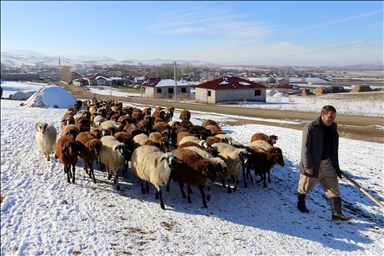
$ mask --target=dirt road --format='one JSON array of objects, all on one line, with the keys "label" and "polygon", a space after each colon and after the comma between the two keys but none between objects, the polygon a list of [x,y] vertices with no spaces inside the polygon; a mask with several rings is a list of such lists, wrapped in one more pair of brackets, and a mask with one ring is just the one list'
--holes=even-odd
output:
[{"label": "dirt road", "polygon": [[[236,123],[245,124],[261,124],[302,130],[306,122],[314,119],[319,115],[315,113],[292,111],[257,109],[237,107],[227,107],[211,104],[201,104],[183,103],[155,100],[151,100],[132,97],[125,97],[101,95],[95,95],[99,99],[111,99],[124,102],[129,102],[156,106],[173,107],[177,109],[186,109],[205,112],[213,112],[238,116]],[[339,129],[339,133],[341,137],[374,142],[384,143],[384,130],[378,129],[377,130],[376,125],[384,126],[384,119],[381,117],[357,116],[349,115],[342,115],[338,114],[336,119]],[[82,99],[92,99],[93,94],[82,87],[60,83],[59,85],[71,93],[75,98]],[[271,120],[280,120],[284,119],[291,120],[303,120],[303,123],[299,124],[290,124],[270,121]],[[268,119],[268,121],[249,120],[241,118],[241,116]]]}]

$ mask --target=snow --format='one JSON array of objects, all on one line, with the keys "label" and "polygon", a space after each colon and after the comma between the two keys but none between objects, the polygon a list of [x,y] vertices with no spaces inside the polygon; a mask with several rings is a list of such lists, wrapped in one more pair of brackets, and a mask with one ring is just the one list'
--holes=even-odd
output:
[{"label": "snow", "polygon": [[[272,182],[265,188],[259,183],[247,181],[248,188],[244,187],[242,175],[238,190],[230,194],[218,183],[211,185],[211,199],[208,203],[208,208],[203,208],[199,190],[193,186],[192,204],[182,198],[177,184],[172,182],[168,193],[163,186],[163,197],[166,209],[162,210],[154,196],[155,188],[151,185],[150,194],[142,195],[138,179],[130,171],[127,178],[119,177],[121,190],[117,191],[112,181],[95,165],[96,185],[83,170],[81,159],[76,166],[76,184],[68,184],[61,163],[53,158],[49,163],[39,150],[35,141],[35,124],[39,121],[52,122],[60,134],[60,119],[67,107],[43,108],[20,106],[21,101],[1,98],[1,255],[125,255],[282,255],[381,255],[384,250],[384,221],[383,210],[346,179],[340,180],[344,214],[354,216],[350,222],[332,221],[329,203],[319,185],[308,195],[307,205],[310,214],[302,214],[296,208],[297,201],[296,192],[299,175],[297,171],[300,159],[301,131],[279,127],[249,124],[223,125],[222,129],[239,142],[247,144],[256,131],[280,136],[276,145],[284,151],[285,167],[275,166],[271,173]],[[383,144],[353,140],[340,137],[340,168],[379,201],[384,203],[383,178]],[[192,112],[192,123],[199,124],[205,119],[213,119],[220,123],[234,119],[234,117],[214,113]],[[39,90],[41,85],[6,82],[2,84],[5,93],[21,90]],[[348,106],[351,114],[359,114],[361,109],[353,106],[362,104],[368,116],[383,110],[381,104],[366,106],[362,103],[354,102]],[[66,97],[63,93],[46,90],[43,101],[48,107]],[[320,96],[317,102],[299,102],[304,108],[320,110],[319,106],[329,104]],[[271,106],[272,101],[254,107]],[[289,104],[272,103],[283,108]],[[179,115],[181,109],[176,109],[175,118]],[[125,101],[125,105],[134,105]]]}]

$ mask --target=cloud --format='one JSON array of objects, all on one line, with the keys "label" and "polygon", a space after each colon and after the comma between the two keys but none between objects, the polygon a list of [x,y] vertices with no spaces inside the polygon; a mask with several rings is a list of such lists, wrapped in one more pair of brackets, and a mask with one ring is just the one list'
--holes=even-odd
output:
[{"label": "cloud", "polygon": [[157,9],[155,14],[146,14],[154,21],[149,25],[147,27],[148,31],[152,33],[169,35],[170,34],[184,34],[203,33],[215,37],[229,37],[241,39],[246,38],[255,40],[273,33],[275,30],[272,26],[263,24],[262,22],[252,21],[248,21],[249,16],[244,14],[233,13],[233,9],[230,5],[210,6],[203,3],[194,3],[183,7],[181,12],[178,7],[178,11],[165,9],[161,11]]},{"label": "cloud", "polygon": [[289,33],[307,30],[311,30],[315,28],[323,27],[332,25],[346,22],[362,18],[370,16],[373,16],[378,14],[383,13],[383,10],[377,10],[375,11],[366,13],[349,17],[344,18],[340,19],[334,20],[316,25],[310,27],[293,30],[288,30],[282,33]]}]

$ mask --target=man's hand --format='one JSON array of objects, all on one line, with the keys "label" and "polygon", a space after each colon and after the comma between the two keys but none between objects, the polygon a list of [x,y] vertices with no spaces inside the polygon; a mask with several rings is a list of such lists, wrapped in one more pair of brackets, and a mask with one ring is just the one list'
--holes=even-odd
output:
[{"label": "man's hand", "polygon": [[313,170],[311,169],[306,169],[305,172],[306,173],[309,175],[312,175],[313,174]]}]

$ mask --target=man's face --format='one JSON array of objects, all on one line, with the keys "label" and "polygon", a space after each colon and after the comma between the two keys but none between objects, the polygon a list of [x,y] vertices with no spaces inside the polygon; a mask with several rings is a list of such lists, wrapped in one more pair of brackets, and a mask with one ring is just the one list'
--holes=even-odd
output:
[{"label": "man's face", "polygon": [[336,117],[336,113],[332,111],[330,111],[326,114],[322,113],[321,115],[321,119],[324,125],[329,126],[333,123]]}]

